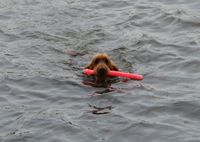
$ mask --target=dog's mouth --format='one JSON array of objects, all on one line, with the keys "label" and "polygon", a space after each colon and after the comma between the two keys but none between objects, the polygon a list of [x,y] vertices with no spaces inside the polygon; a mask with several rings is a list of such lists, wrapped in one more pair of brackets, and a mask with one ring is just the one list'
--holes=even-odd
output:
[{"label": "dog's mouth", "polygon": [[93,81],[95,82],[86,82],[88,86],[89,85],[90,85],[94,87],[102,87],[106,88],[110,86],[112,82],[113,83],[120,81],[117,79],[119,78],[110,78],[108,75],[108,71],[109,73],[110,69],[107,65],[103,64],[99,64],[95,69],[94,67],[95,74],[94,79]]},{"label": "dog's mouth", "polygon": [[97,72],[97,75],[100,77],[107,76],[108,72],[108,70],[104,68],[99,68]]},{"label": "dog's mouth", "polygon": [[96,80],[96,83],[101,84],[105,84],[108,77],[107,77],[109,70],[109,68],[104,64],[99,64],[95,70],[96,74],[95,76]]},{"label": "dog's mouth", "polygon": [[108,74],[109,70],[109,69],[106,65],[102,64],[98,65],[100,66],[97,66],[96,70],[95,68],[96,76],[99,78],[106,78]]}]

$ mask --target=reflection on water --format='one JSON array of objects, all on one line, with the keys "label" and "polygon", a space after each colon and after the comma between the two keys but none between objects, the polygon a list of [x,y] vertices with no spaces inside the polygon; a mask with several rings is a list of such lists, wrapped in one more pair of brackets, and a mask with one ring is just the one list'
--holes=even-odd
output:
[{"label": "reflection on water", "polygon": [[[0,0],[0,106],[0,141],[5,142],[27,141],[31,142],[40,141],[56,141],[60,142],[75,141],[133,141],[147,142],[152,141],[167,142],[171,141],[182,142],[199,142],[200,127],[199,123],[200,115],[199,82],[200,58],[200,27],[200,2],[195,0],[188,1],[184,0],[165,1],[159,0],[150,1],[144,0],[140,1],[132,0],[119,1],[113,0],[94,1],[48,0],[41,1],[37,0]],[[128,72],[136,72],[145,76],[143,81],[125,80],[121,78],[108,86],[94,87],[91,80],[85,80],[82,74],[82,69],[90,60],[93,55],[98,52],[106,52],[114,60],[121,70]]]}]

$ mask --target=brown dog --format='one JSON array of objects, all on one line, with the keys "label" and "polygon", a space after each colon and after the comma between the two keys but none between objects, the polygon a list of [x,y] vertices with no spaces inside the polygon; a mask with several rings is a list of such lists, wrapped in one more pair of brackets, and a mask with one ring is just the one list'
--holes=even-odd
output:
[{"label": "brown dog", "polygon": [[117,71],[118,69],[118,68],[111,60],[107,54],[103,53],[99,53],[95,55],[92,60],[90,64],[88,64],[85,68],[89,69],[93,69],[95,72],[95,80],[97,84],[106,84],[108,72],[111,70],[113,70]]}]

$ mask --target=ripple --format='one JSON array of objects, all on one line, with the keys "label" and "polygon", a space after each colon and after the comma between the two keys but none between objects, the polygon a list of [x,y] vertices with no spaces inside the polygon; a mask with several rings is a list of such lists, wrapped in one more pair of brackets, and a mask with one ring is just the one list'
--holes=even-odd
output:
[{"label": "ripple", "polygon": [[[167,142],[171,141],[184,142],[199,141],[199,120],[200,116],[199,101],[200,76],[199,71],[199,46],[200,32],[199,11],[200,2],[193,0],[189,1],[185,0],[163,1],[159,0],[153,1],[135,1],[127,0],[123,1],[115,0],[105,1],[59,0],[48,0],[42,1],[34,0],[14,0],[10,1],[0,0],[1,9],[0,20],[0,88],[0,140],[5,142],[10,141],[57,141],[61,142],[86,141],[158,141]],[[144,75],[144,81],[138,81],[120,78],[110,86],[98,88],[84,83],[84,77],[81,72],[85,65],[91,60],[91,56],[99,52],[107,52],[122,71],[133,72]]]}]

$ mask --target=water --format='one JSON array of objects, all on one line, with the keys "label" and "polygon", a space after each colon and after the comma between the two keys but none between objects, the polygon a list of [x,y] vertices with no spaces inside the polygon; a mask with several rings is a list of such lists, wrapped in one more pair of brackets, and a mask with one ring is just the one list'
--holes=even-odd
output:
[{"label": "water", "polygon": [[[46,142],[90,142],[94,141],[123,142],[200,142],[200,136],[200,84],[200,13],[200,1],[194,0],[154,0],[150,1],[146,0],[103,0],[99,1],[95,0],[86,1],[81,0],[0,0],[0,101],[0,142],[33,142],[37,141]],[[90,61],[92,55],[101,52],[107,52],[122,71],[141,73],[146,78],[142,81],[126,80],[114,84],[109,88],[95,88],[83,83],[83,78],[81,72],[82,68]],[[94,110],[101,109],[100,113]]]}]

